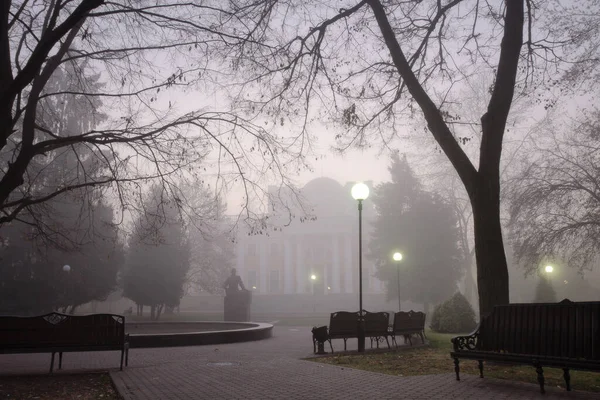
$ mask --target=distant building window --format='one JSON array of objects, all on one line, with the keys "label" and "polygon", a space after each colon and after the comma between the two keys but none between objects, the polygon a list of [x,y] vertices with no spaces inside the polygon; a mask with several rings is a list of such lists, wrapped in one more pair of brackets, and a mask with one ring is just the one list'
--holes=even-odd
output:
[{"label": "distant building window", "polygon": [[270,270],[269,288],[269,292],[272,293],[278,293],[280,290],[280,275],[278,270],[272,270],[271,272]]},{"label": "distant building window", "polygon": [[247,281],[248,282],[247,287],[249,289],[255,289],[257,286],[257,272],[253,270],[250,270],[246,273],[248,274]]}]

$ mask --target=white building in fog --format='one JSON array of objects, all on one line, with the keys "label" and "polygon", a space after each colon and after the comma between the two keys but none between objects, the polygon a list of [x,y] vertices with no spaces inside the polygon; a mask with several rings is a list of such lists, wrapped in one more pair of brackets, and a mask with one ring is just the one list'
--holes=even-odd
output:
[{"label": "white building in fog", "polygon": [[[358,293],[358,217],[357,202],[350,196],[350,189],[353,183],[348,183],[344,186],[331,178],[317,178],[306,184],[300,191],[306,212],[316,218],[302,219],[294,213],[297,207],[284,208],[284,200],[269,203],[269,221],[281,222],[287,220],[291,215],[291,223],[280,230],[270,230],[257,235],[249,235],[243,232],[238,232],[236,253],[238,272],[247,287],[252,288],[256,294],[299,294],[306,293],[323,294]],[[364,201],[363,218],[363,293],[384,293],[384,284],[373,276],[375,270],[373,265],[366,257],[370,227],[370,220],[375,216],[372,205],[368,199]],[[280,188],[269,188],[273,198],[291,199],[291,192],[274,192]],[[310,275],[314,275],[316,279],[312,280]]]}]

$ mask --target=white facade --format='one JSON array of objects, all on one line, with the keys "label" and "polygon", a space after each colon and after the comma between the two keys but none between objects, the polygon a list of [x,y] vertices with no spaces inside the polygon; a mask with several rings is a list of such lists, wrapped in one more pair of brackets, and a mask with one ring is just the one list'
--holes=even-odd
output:
[{"label": "white facade", "polygon": [[[318,178],[308,183],[301,191],[304,209],[310,209],[312,218],[297,220],[292,217],[292,222],[280,230],[270,230],[257,235],[238,234],[237,243],[237,269],[246,286],[259,294],[294,294],[311,293],[320,294],[357,293],[359,280],[358,247],[358,215],[357,204],[350,196],[349,185],[345,188],[330,178]],[[363,218],[363,293],[384,293],[383,283],[374,277],[375,269],[367,257],[369,219],[374,215],[366,199]],[[290,207],[275,207],[271,205],[270,209],[286,209],[285,215],[274,213],[269,215],[270,222],[293,214]],[[312,274],[317,279],[311,280]]]}]

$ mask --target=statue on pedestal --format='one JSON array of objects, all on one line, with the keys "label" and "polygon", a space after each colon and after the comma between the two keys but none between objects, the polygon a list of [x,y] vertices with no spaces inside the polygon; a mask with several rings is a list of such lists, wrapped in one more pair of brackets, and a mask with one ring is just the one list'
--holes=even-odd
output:
[{"label": "statue on pedestal", "polygon": [[242,290],[246,290],[240,276],[235,272],[237,272],[235,268],[231,270],[231,274],[226,280],[223,286],[226,292],[226,296],[233,294],[238,291],[238,285]]},{"label": "statue on pedestal", "polygon": [[224,321],[250,321],[250,314],[251,292],[246,289],[242,281],[240,276],[237,276],[236,269],[232,269],[230,275],[223,284],[226,294],[224,301]]}]

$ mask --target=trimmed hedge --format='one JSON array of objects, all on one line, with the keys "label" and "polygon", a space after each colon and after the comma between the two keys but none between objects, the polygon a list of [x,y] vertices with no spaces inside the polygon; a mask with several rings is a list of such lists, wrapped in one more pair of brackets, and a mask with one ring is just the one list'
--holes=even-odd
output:
[{"label": "trimmed hedge", "polygon": [[449,299],[435,308],[433,314],[430,324],[430,327],[433,331],[443,333],[464,333],[471,332],[476,326],[475,313],[472,307],[465,297],[459,291]]}]

